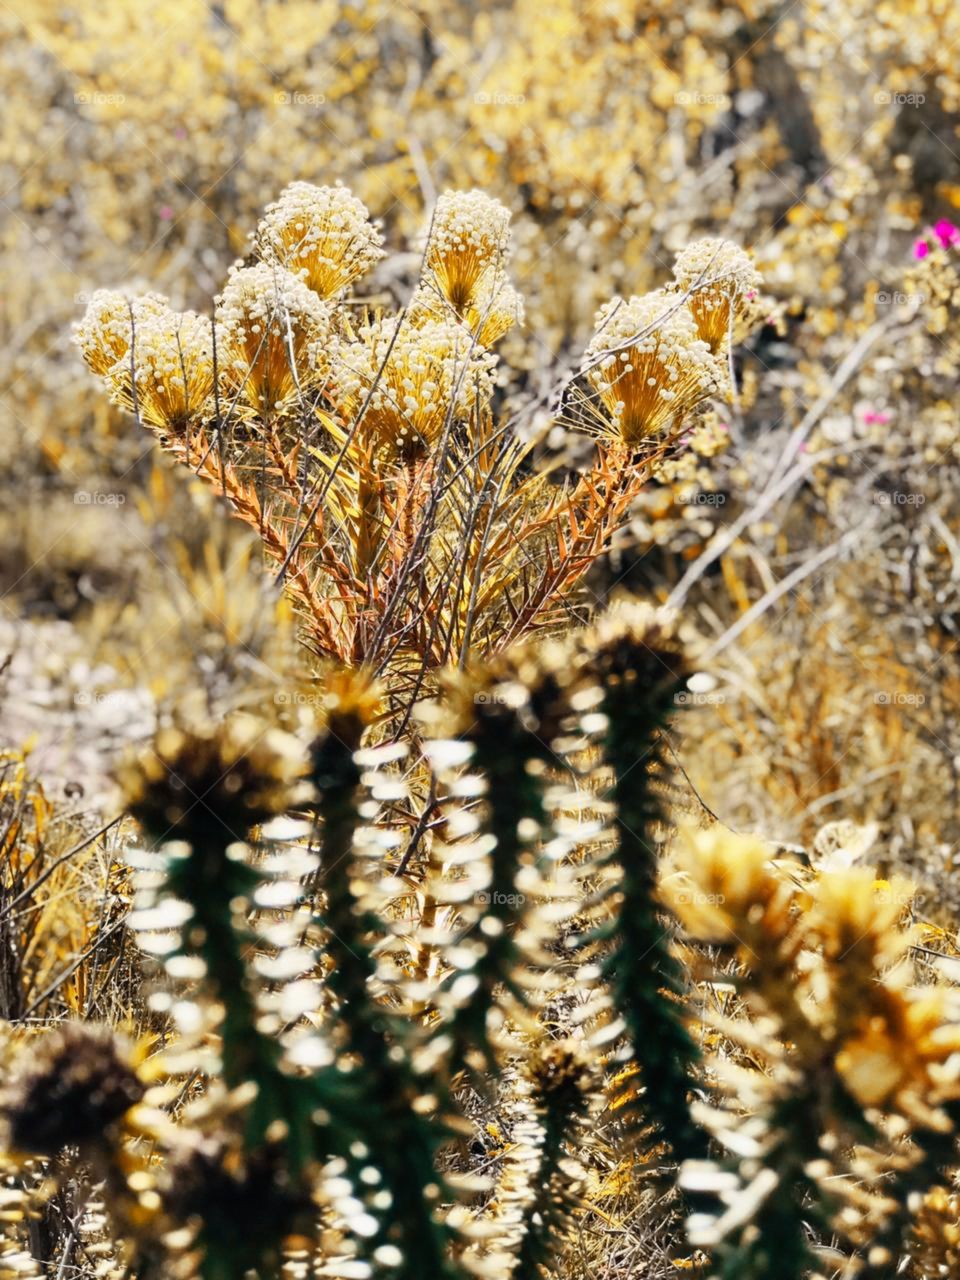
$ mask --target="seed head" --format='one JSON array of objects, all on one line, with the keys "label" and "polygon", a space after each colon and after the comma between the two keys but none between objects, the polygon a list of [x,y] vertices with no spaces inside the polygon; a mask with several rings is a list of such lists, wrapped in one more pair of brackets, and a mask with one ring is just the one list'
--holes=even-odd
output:
[{"label": "seed head", "polygon": [[113,401],[138,414],[143,422],[162,431],[180,433],[203,415],[213,391],[213,339],[210,320],[193,312],[176,313],[168,311],[146,317],[135,331],[132,359],[127,353],[117,360],[108,373],[107,379]]},{"label": "seed head", "polygon": [[305,385],[316,381],[327,367],[331,325],[329,308],[303,281],[286,269],[266,262],[233,271],[217,306],[218,363],[223,377],[224,392],[232,398],[238,396],[256,415],[264,417],[295,404]]},{"label": "seed head", "polygon": [[425,269],[459,316],[465,316],[468,309],[478,298],[482,281],[489,288],[488,277],[496,272],[502,263],[506,251],[510,218],[510,212],[496,200],[477,190],[463,192],[447,191],[438,199],[426,252]]},{"label": "seed head", "polygon": [[100,289],[93,294],[80,321],[74,325],[72,339],[79,348],[88,367],[98,376],[105,377],[119,360],[128,355],[132,334],[138,338],[141,324],[148,318],[169,314],[168,298],[153,292],[138,297],[121,290]]},{"label": "seed head", "polygon": [[649,436],[665,432],[678,425],[709,393],[717,381],[718,367],[707,344],[699,337],[692,313],[663,289],[625,302],[616,298],[598,313],[598,331],[586,350],[587,375],[598,395],[606,417],[606,430],[628,445],[636,445]]},{"label": "seed head", "polygon": [[294,182],[285,188],[278,200],[268,206],[254,238],[256,250],[262,261],[287,268],[324,299],[331,298],[364,273],[383,256],[382,237],[371,221],[366,206],[344,186],[318,186],[305,182]]},{"label": "seed head", "polygon": [[762,279],[748,255],[741,247],[730,241],[708,238],[690,245],[676,257],[674,275],[679,290],[691,293],[688,304],[694,317],[699,335],[715,354],[732,338],[735,342],[742,341],[760,312],[758,297]]},{"label": "seed head", "polygon": [[[484,349],[492,348],[514,325],[523,323],[524,315],[523,298],[510,283],[498,277],[492,277],[478,287],[475,298],[466,308],[461,319],[465,331]],[[458,319],[455,310],[434,284],[421,285],[415,290],[408,307],[409,322],[418,326],[429,320]]]},{"label": "seed head", "polygon": [[429,319],[417,326],[404,318],[377,320],[363,330],[359,341],[343,346],[337,394],[343,396],[345,404],[356,405],[370,399],[363,420],[363,429],[380,456],[392,460],[424,454],[441,438],[448,420],[463,420],[477,400],[486,401],[492,392],[492,357],[486,356],[463,326],[452,320]]}]

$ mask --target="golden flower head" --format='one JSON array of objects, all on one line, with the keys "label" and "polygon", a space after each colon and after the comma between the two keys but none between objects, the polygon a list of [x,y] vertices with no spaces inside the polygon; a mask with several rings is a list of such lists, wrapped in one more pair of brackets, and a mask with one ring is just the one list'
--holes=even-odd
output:
[{"label": "golden flower head", "polygon": [[145,1089],[120,1040],[107,1028],[72,1022],[38,1036],[21,1055],[22,1069],[14,1073],[5,1089],[2,1109],[6,1116],[12,1145],[23,1152],[52,1156],[68,1147],[78,1147],[84,1151],[104,1143],[112,1126],[143,1097]]},{"label": "golden flower head", "polygon": [[79,348],[88,367],[99,376],[105,377],[116,363],[128,354],[132,335],[138,335],[141,324],[150,317],[162,316],[170,313],[168,299],[160,294],[153,293],[137,296],[122,290],[100,289],[92,295],[81,320],[74,325],[72,339]]},{"label": "golden flower head", "polygon": [[263,261],[282,266],[302,279],[307,286],[325,299],[332,297],[365,272],[383,256],[382,237],[370,219],[367,207],[344,186],[318,186],[305,182],[294,182],[285,188],[278,200],[268,206],[254,237],[256,251]]},{"label": "golden flower head", "polygon": [[899,992],[874,980],[871,994],[882,993],[884,999],[871,1001],[869,991],[859,1007],[861,1012],[854,1034],[845,1040],[836,1057],[836,1066],[847,1087],[864,1106],[885,1106],[906,1092],[912,1092],[928,1103],[932,1100],[932,1088],[944,1087],[953,1095],[956,1089],[956,1056],[960,1048],[960,1027],[955,1020],[955,1005],[951,1008],[953,994],[941,987]]},{"label": "golden flower head", "polygon": [[161,431],[182,432],[208,409],[213,387],[213,338],[210,320],[193,312],[178,313],[166,311],[146,317],[136,328],[132,355],[122,355],[110,369],[106,378],[113,401],[138,414],[143,422]]},{"label": "golden flower head", "polygon": [[234,269],[216,307],[218,359],[225,394],[232,398],[239,396],[258,416],[267,416],[295,404],[305,387],[316,380],[326,368],[331,336],[330,309],[303,281],[289,271],[266,262],[250,267]]},{"label": "golden flower head", "polygon": [[732,338],[736,342],[742,341],[759,315],[759,290],[763,281],[746,251],[733,242],[714,238],[706,238],[691,244],[676,257],[674,275],[678,289],[690,294],[688,302],[700,336],[715,354]]},{"label": "golden flower head", "polygon": [[495,281],[490,284],[482,284],[475,300],[470,303],[464,314],[464,322],[484,348],[493,347],[514,325],[522,325],[524,320],[524,309],[523,298],[508,281]]},{"label": "golden flower head", "polygon": [[524,299],[510,283],[494,274],[479,285],[473,300],[469,303],[460,317],[435,284],[422,284],[415,290],[408,307],[407,314],[411,324],[419,325],[430,319],[461,319],[465,329],[484,350],[493,347],[515,325],[524,323]]},{"label": "golden flower head", "polygon": [[453,320],[429,319],[417,325],[402,317],[376,320],[361,331],[360,340],[343,346],[339,363],[337,393],[347,405],[367,404],[361,429],[380,455],[389,459],[413,457],[426,452],[440,439],[448,422],[463,420],[478,401],[486,401],[491,393],[493,357],[486,355],[463,326]]},{"label": "golden flower head", "polygon": [[582,1104],[597,1084],[597,1069],[583,1045],[572,1039],[548,1041],[534,1049],[531,1055],[528,1068],[541,1099],[550,1107],[565,1115]]},{"label": "golden flower head", "polygon": [[717,365],[707,344],[698,335],[692,313],[664,289],[624,301],[616,298],[597,313],[598,330],[586,350],[586,370],[606,415],[606,430],[630,446],[674,427],[706,397],[716,384]]},{"label": "golden flower head", "polygon": [[477,302],[482,282],[489,288],[488,278],[500,268],[507,248],[510,213],[501,203],[477,189],[465,192],[447,191],[438,199],[430,231],[425,260],[425,270],[460,317],[464,316],[471,305]]}]

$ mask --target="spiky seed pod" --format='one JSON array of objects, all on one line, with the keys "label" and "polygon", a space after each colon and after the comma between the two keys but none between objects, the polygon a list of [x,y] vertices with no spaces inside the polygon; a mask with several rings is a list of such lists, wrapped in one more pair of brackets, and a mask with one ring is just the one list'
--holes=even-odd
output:
[{"label": "spiky seed pod", "polygon": [[361,330],[360,340],[342,347],[334,397],[341,398],[344,406],[356,407],[367,403],[360,430],[379,458],[392,461],[425,455],[440,440],[449,424],[462,421],[477,402],[486,403],[492,392],[492,357],[487,356],[465,328],[452,319],[428,319],[418,326],[403,318],[378,320]]},{"label": "spiky seed pod", "polygon": [[762,279],[746,251],[733,242],[720,239],[706,238],[691,244],[676,257],[674,275],[678,289],[689,294],[688,304],[695,321],[700,338],[706,342],[713,353],[718,353],[731,341],[740,343],[759,318],[760,310],[758,302]]},{"label": "spiky seed pod", "polygon": [[586,372],[605,413],[605,433],[631,447],[647,438],[672,430],[701,403],[718,382],[718,367],[707,343],[699,337],[692,313],[667,291],[659,290],[640,297],[611,300],[597,315],[597,330],[585,353]]},{"label": "spiky seed pod", "polygon": [[527,752],[549,761],[556,760],[550,744],[563,728],[563,722],[570,714],[569,696],[576,683],[575,650],[561,641],[542,640],[536,643],[518,643],[460,673],[451,673],[443,679],[445,707],[453,731],[473,742],[482,754],[488,739],[492,750],[501,733],[527,735],[524,742]]},{"label": "spiky seed pod", "polygon": [[458,316],[465,316],[469,307],[477,301],[482,281],[489,288],[488,276],[499,268],[505,255],[509,231],[510,213],[502,204],[478,190],[464,192],[446,191],[438,200],[434,214],[425,259],[425,272],[437,285]]},{"label": "spiky seed pod", "polygon": [[89,300],[83,318],[73,326],[72,340],[80,348],[84,361],[93,372],[104,378],[117,363],[128,355],[132,338],[138,335],[141,324],[148,319],[167,316],[170,312],[168,298],[154,292],[138,296],[122,290],[96,290]]},{"label": "spiky seed pod", "polygon": [[210,319],[189,311],[182,313],[165,312],[146,316],[136,328],[132,352],[121,356],[107,373],[106,378],[114,402],[137,414],[142,422],[160,431],[178,435],[200,421],[212,408],[210,401],[214,386],[213,335]]},{"label": "spiky seed pod", "polygon": [[326,304],[297,276],[275,263],[263,262],[253,266],[233,270],[216,307],[218,362],[225,397],[231,402],[236,398],[262,419],[296,406],[301,396],[323,378],[328,367],[331,338],[331,314]]},{"label": "spiky seed pod", "polygon": [[52,1156],[66,1148],[77,1147],[82,1152],[108,1144],[115,1124],[144,1096],[145,1088],[118,1038],[109,1029],[88,1024],[68,1023],[37,1038],[21,1056],[22,1065],[5,1088],[1,1107],[8,1123],[12,1145],[23,1152]]},{"label": "spiky seed pod", "polygon": [[254,236],[254,248],[263,261],[280,265],[299,277],[323,299],[332,298],[368,270],[383,256],[382,237],[371,221],[366,206],[344,186],[317,186],[306,182],[294,182],[287,186],[276,201],[268,206]]},{"label": "spiky seed pod", "polygon": [[236,715],[215,726],[161,728],[153,743],[120,766],[119,775],[129,812],[158,840],[183,840],[201,849],[209,839],[220,845],[243,839],[250,828],[289,808],[293,790],[305,767],[297,739],[250,716]]},{"label": "spiky seed pod", "polygon": [[613,772],[612,796],[616,809],[615,845],[600,863],[619,872],[605,889],[613,913],[598,931],[609,947],[601,968],[612,989],[614,1004],[623,1017],[644,1088],[642,1098],[630,1080],[617,1101],[627,1126],[638,1130],[651,1121],[681,1159],[705,1154],[705,1138],[691,1119],[688,1100],[699,1052],[687,1026],[682,999],[686,988],[658,895],[659,835],[667,819],[661,784],[671,774],[662,736],[686,678],[687,666],[662,614],[640,605],[610,611],[579,639],[586,682],[595,681],[603,695],[596,707],[606,720],[601,735],[605,760]]}]

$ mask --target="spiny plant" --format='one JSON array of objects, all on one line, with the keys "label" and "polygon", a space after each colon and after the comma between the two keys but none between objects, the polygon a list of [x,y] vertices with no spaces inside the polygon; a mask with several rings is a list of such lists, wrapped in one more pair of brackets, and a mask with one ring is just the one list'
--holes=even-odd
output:
[{"label": "spiny plant", "polygon": [[[753,838],[685,826],[671,838],[668,716],[685,671],[663,617],[645,608],[619,608],[564,641],[526,643],[446,675],[435,699],[418,713],[439,816],[431,836],[419,944],[431,957],[403,948],[409,926],[396,909],[402,887],[384,855],[394,835],[384,815],[402,791],[409,746],[383,736],[381,692],[367,671],[329,672],[319,685],[325,710],[311,747],[244,712],[207,726],[168,726],[123,771],[128,806],[147,839],[126,853],[137,874],[130,926],[153,969],[146,991],[152,1026],[132,1047],[98,1024],[71,1023],[13,1050],[3,1097],[10,1190],[4,1253],[10,1274],[40,1274],[28,1227],[52,1195],[82,1187],[106,1228],[103,1273],[227,1280],[242,1276],[552,1276],[563,1263],[583,1212],[595,1156],[594,1121],[606,1104],[621,1121],[620,1157],[668,1145],[683,1159],[679,1182],[690,1200],[689,1238],[716,1280],[836,1274],[886,1277],[952,1246],[941,1221],[954,1174],[960,1046],[955,992],[947,980],[919,988],[907,959],[912,935],[901,923],[910,890],[861,868],[806,870]],[[469,1082],[500,1098],[512,1138],[496,1177],[477,1177],[460,1154],[469,1126]],[[665,879],[653,868],[664,839],[675,850]]]},{"label": "spiny plant", "polygon": [[918,986],[910,955],[912,931],[901,924],[914,892],[906,881],[878,881],[873,871],[840,858],[817,874],[775,853],[764,841],[716,828],[685,831],[664,890],[690,936],[717,949],[696,954],[695,967],[702,982],[715,993],[703,1014],[718,1086],[711,1101],[695,1103],[692,1114],[715,1138],[718,1152],[708,1161],[689,1161],[681,1171],[681,1186],[715,1196],[717,1206],[690,1219],[690,1239],[713,1255],[710,1274],[719,1278],[804,1277],[828,1271],[845,1276],[893,1277],[912,1267],[914,1216],[924,1194],[938,1204],[955,1178],[957,1107],[960,1100],[960,1026],[955,989],[948,983]]},{"label": "spiny plant", "polygon": [[389,676],[389,698],[410,704],[437,669],[499,650],[532,633],[555,629],[568,618],[587,570],[610,545],[656,464],[680,448],[681,431],[708,400],[729,394],[726,348],[757,322],[757,274],[743,250],[717,240],[678,260],[676,281],[644,298],[616,299],[603,309],[574,386],[556,390],[561,422],[595,439],[591,466],[576,474],[554,477],[538,464],[540,435],[515,418],[499,418],[497,389],[504,376],[493,347],[522,317],[522,304],[508,278],[509,212],[480,191],[445,193],[437,202],[425,239],[418,284],[399,314],[353,300],[349,288],[383,258],[382,239],[362,204],[345,189],[297,182],[269,207],[251,242],[251,256],[233,269],[211,317],[172,312],[158,295],[95,294],[75,335],[85,359],[117,401],[157,436],[161,447],[225,497],[233,513],[258,531],[268,560],[300,610],[307,642],[314,654]]},{"label": "spiny plant", "polygon": [[[508,211],[478,191],[442,195],[426,233],[418,282],[397,315],[357,300],[349,289],[383,258],[381,235],[349,191],[294,183],[269,209],[208,317],[175,313],[157,295],[96,294],[76,332],[84,357],[115,399],[252,528],[300,617],[317,717],[309,744],[275,728],[276,715],[233,714],[219,724],[179,711],[122,775],[127,806],[146,839],[127,853],[138,874],[131,926],[149,963],[148,1027],[131,1050],[96,1028],[71,1028],[33,1063],[17,1051],[3,1101],[18,1186],[10,1253],[21,1272],[34,1265],[19,1228],[50,1187],[75,1186],[81,1162],[93,1168],[115,1235],[104,1273],[190,1277],[549,1277],[564,1267],[598,1155],[597,1117],[615,1116],[614,1160],[680,1162],[695,1264],[720,1280],[812,1277],[825,1264],[878,1279],[949,1240],[937,1228],[954,1161],[956,1034],[948,986],[917,993],[908,983],[901,889],[878,911],[872,875],[789,872],[760,843],[709,830],[680,836],[679,872],[661,881],[661,848],[676,843],[670,719],[690,673],[665,617],[643,607],[616,608],[588,624],[584,576],[622,528],[655,468],[683,455],[683,434],[713,402],[737,396],[732,348],[759,322],[759,278],[747,253],[727,241],[699,241],[679,255],[668,287],[604,306],[577,374],[555,387],[551,425],[594,442],[585,467],[554,477],[529,422],[499,412],[497,343],[523,313],[508,277]],[[512,1138],[494,1176],[477,1176],[465,1152],[474,1097],[500,1106]]]},{"label": "spiny plant", "polygon": [[[545,1022],[555,957],[589,926],[580,898],[589,867],[564,828],[564,799],[552,774],[579,751],[596,752],[577,726],[577,695],[610,679],[609,663],[582,646],[554,645],[543,652],[528,645],[448,678],[447,690],[423,714],[436,732],[427,746],[446,820],[431,859],[432,876],[448,893],[444,927],[423,932],[438,961],[426,971],[397,957],[394,882],[384,866],[380,806],[395,795],[402,744],[364,745],[384,700],[366,671],[328,675],[324,681],[325,718],[310,748],[243,713],[209,728],[169,726],[122,772],[128,807],[148,841],[129,853],[139,878],[130,924],[155,969],[147,1002],[167,1047],[144,1063],[148,1041],[132,1056],[98,1027],[67,1024],[64,1044],[14,1069],[3,1103],[12,1142],[30,1158],[53,1157],[71,1170],[70,1149],[100,1170],[119,1252],[138,1275],[196,1275],[220,1280],[245,1274],[422,1275],[547,1275],[566,1245],[586,1178],[585,1125],[601,1103],[604,1052],[582,1024],[559,1036]],[[516,1141],[499,1183],[471,1176],[455,1153],[471,1129],[463,1105],[467,1077],[507,1096]],[[656,641],[652,617],[644,612],[603,632],[623,679]],[[292,842],[273,833],[275,817],[299,810]],[[616,961],[640,976],[647,957],[627,953]],[[227,1228],[256,1204],[260,1210],[241,1234]],[[603,1044],[618,1045],[623,1032],[606,1026]],[[615,856],[607,850],[599,871],[609,879]],[[599,932],[589,945],[608,954],[608,938]],[[651,944],[662,947],[659,924],[650,919]],[[604,1009],[594,1008],[589,1021],[606,1025]],[[650,1056],[638,1038],[640,1064]]]}]

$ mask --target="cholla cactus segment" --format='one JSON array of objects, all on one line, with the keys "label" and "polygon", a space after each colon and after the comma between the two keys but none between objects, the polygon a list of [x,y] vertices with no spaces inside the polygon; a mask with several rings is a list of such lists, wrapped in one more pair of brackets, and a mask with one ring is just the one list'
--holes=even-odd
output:
[{"label": "cholla cactus segment", "polygon": [[370,219],[367,207],[344,186],[317,186],[300,180],[286,187],[277,201],[269,205],[254,237],[255,248],[262,261],[282,266],[302,279],[308,287],[325,299],[331,298],[367,271],[383,256],[382,237]]},{"label": "cholla cactus segment", "polygon": [[218,362],[226,395],[240,398],[261,418],[295,405],[302,391],[319,377],[326,366],[331,334],[330,310],[303,281],[286,269],[266,262],[233,271],[217,305]]},{"label": "cholla cactus segment", "polygon": [[758,300],[762,279],[746,251],[733,242],[714,238],[705,238],[690,245],[677,256],[674,267],[674,274],[677,285],[683,292],[690,294],[688,304],[696,322],[698,334],[715,354],[731,340],[741,341],[758,318],[760,311]]},{"label": "cholla cactus segment", "polygon": [[21,1055],[22,1069],[15,1073],[5,1089],[2,1105],[14,1147],[26,1153],[52,1156],[70,1146],[86,1151],[108,1142],[110,1129],[144,1096],[145,1089],[120,1040],[108,1029],[80,1023],[69,1023],[40,1037],[29,1053]]},{"label": "cholla cactus segment", "polygon": [[435,280],[442,294],[462,317],[476,300],[482,283],[501,266],[507,247],[510,213],[500,202],[477,190],[464,192],[447,191],[438,200],[427,246],[425,268],[428,277]]},{"label": "cholla cactus segment", "polygon": [[166,312],[146,316],[135,332],[132,356],[122,355],[108,371],[107,380],[114,401],[138,414],[143,422],[162,431],[180,433],[201,417],[212,395],[214,384],[212,321],[193,312]]},{"label": "cholla cactus segment", "polygon": [[[546,640],[536,643],[521,643],[514,645],[481,664],[472,665],[461,671],[443,673],[441,686],[444,716],[449,730],[482,746],[485,742],[501,753],[510,733],[530,734],[525,750],[553,759],[550,743],[557,736],[570,713],[569,700],[578,675],[577,655],[569,644],[559,640]],[[424,717],[437,716],[438,706],[424,709]]]},{"label": "cholla cactus segment", "polygon": [[148,748],[120,768],[119,777],[130,812],[159,840],[181,839],[193,843],[210,833],[230,841],[242,840],[250,827],[286,810],[291,801],[293,786],[306,768],[297,739],[276,728],[266,728],[254,717],[237,715],[216,726],[162,729]]},{"label": "cholla cactus segment", "polygon": [[580,1208],[585,1170],[579,1159],[587,1139],[587,1123],[597,1084],[596,1067],[582,1047],[575,1040],[550,1042],[532,1054],[528,1067],[533,1086],[532,1095],[540,1123],[539,1164],[536,1177],[537,1190],[529,1214],[528,1226],[520,1245],[515,1275],[519,1277],[546,1277],[556,1274],[557,1261],[574,1230],[576,1212]]},{"label": "cholla cactus segment", "polygon": [[99,289],[91,296],[82,319],[73,328],[73,341],[79,348],[88,367],[99,376],[105,377],[116,363],[128,354],[132,339],[137,342],[141,324],[148,319],[170,314],[168,298],[156,293],[135,296],[123,290]]},{"label": "cholla cactus segment", "polygon": [[707,343],[700,338],[692,314],[664,289],[624,301],[616,298],[598,313],[598,331],[588,346],[585,361],[589,379],[600,399],[607,432],[629,445],[639,444],[644,438],[671,430],[709,394],[718,380],[718,367]]},{"label": "cholla cactus segment", "polygon": [[350,406],[366,403],[362,430],[383,459],[411,458],[428,452],[440,439],[448,423],[464,419],[477,402],[486,403],[492,391],[492,357],[487,356],[463,326],[452,320],[430,319],[417,326],[401,318],[377,320],[363,330],[359,340],[342,348],[336,395]]}]

